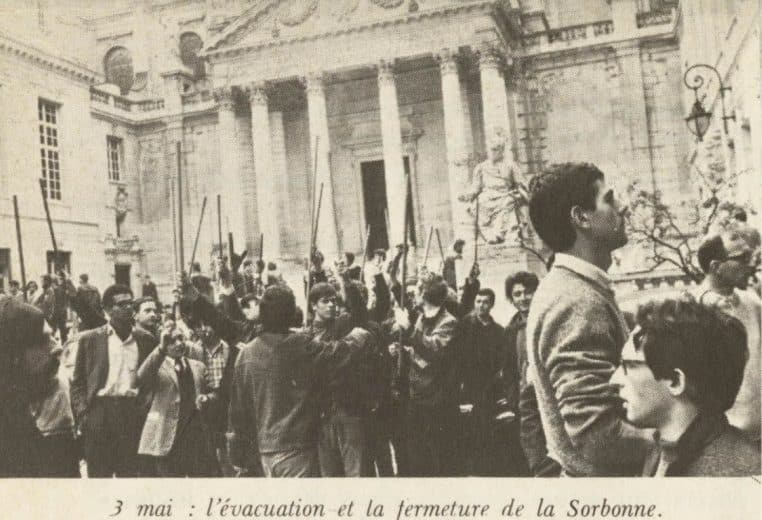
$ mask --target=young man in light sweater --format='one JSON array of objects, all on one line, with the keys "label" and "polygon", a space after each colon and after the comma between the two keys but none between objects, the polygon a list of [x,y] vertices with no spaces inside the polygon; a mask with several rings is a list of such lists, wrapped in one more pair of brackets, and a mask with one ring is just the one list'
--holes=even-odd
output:
[{"label": "young man in light sweater", "polygon": [[626,210],[606,183],[602,172],[592,164],[566,163],[552,166],[545,174],[535,178],[530,191],[530,218],[538,235],[555,252],[555,263],[536,291],[528,316],[527,333],[528,376],[533,381],[550,457],[559,463],[565,476],[599,476],[632,475],[640,472],[651,434],[625,422],[617,392],[610,379],[620,361],[622,348],[628,336],[627,326],[619,309],[606,272],[612,261],[610,253],[626,244],[625,216]]}]

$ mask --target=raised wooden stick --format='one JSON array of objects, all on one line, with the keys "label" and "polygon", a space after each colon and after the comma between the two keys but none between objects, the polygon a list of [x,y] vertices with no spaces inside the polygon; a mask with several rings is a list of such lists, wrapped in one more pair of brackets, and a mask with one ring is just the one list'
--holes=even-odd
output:
[{"label": "raised wooden stick", "polygon": [[184,249],[184,234],[183,211],[182,166],[181,143],[179,140],[176,144],[177,168],[177,208],[178,244],[179,264],[181,270],[185,264]]},{"label": "raised wooden stick", "polygon": [[[303,313],[304,317],[304,326],[307,327],[310,310],[309,307],[309,295],[311,288],[312,282],[311,271],[312,258],[316,229],[315,218],[316,208],[317,174],[318,149],[319,143],[319,135],[315,137],[315,145],[313,165],[313,173],[311,211],[310,215],[311,219],[310,240],[306,264],[306,275],[307,279],[305,296],[306,308]],[[322,184],[321,191],[322,193]]]},{"label": "raised wooden stick", "polygon": [[223,256],[222,227],[221,202],[221,196],[219,193],[217,196],[217,215],[218,213],[217,224],[218,244],[219,250],[219,259],[222,260]]},{"label": "raised wooden stick", "polygon": [[365,279],[364,276],[368,250],[369,240],[369,236],[371,227],[370,224],[367,224],[363,250],[363,254],[361,268],[361,279],[364,283]]},{"label": "raised wooden stick", "polygon": [[189,272],[193,271],[192,270],[195,259],[197,248],[201,230],[204,217],[207,200],[207,196],[204,196],[196,234],[193,247],[191,259],[189,266]]},{"label": "raised wooden stick", "polygon": [[20,219],[18,207],[17,196],[13,194],[13,199],[14,215],[19,256],[22,290],[25,300],[27,299],[26,288],[26,275],[22,241],[22,237],[20,223]]},{"label": "raised wooden stick", "polygon": [[52,220],[50,214],[46,192],[45,179],[39,179],[44,209],[46,216],[47,223],[54,253],[53,270],[54,273],[58,271],[58,251],[57,244],[53,228]]},{"label": "raised wooden stick", "polygon": [[435,231],[441,260],[442,264],[443,267],[444,265],[445,259],[444,252],[442,244],[440,235],[439,230],[437,227]]},{"label": "raised wooden stick", "polygon": [[423,267],[427,267],[427,262],[428,258],[434,230],[434,226],[431,226],[429,231],[425,248],[425,252],[423,262]]},{"label": "raised wooden stick", "polygon": [[474,264],[478,263],[478,249],[479,227],[479,199],[478,194],[475,200],[475,212],[474,235]]}]

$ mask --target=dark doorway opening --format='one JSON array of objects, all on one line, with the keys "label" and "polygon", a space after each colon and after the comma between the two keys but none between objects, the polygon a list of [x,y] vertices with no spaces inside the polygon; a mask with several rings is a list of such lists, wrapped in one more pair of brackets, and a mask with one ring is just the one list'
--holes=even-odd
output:
[{"label": "dark doorway opening", "polygon": [[[370,226],[367,251],[369,256],[372,256],[372,252],[377,249],[390,249],[387,217],[388,205],[385,184],[385,169],[383,160],[361,162],[361,173],[366,225]],[[416,239],[414,214],[413,210],[411,185],[409,179],[408,184],[407,210],[409,215],[408,226],[408,241],[411,246],[417,246]],[[409,176],[410,169],[407,155],[403,160],[405,171]]]},{"label": "dark doorway opening", "polygon": [[115,264],[115,283],[131,287],[131,264]]}]

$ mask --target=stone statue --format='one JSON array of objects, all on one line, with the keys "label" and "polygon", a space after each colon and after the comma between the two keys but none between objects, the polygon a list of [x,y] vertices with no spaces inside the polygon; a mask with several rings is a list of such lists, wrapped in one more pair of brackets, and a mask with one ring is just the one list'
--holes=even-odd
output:
[{"label": "stone statue", "polygon": [[512,157],[506,157],[506,137],[502,128],[496,128],[488,141],[488,158],[477,165],[474,169],[470,186],[466,186],[466,191],[460,195],[459,201],[471,204],[469,211],[474,217],[478,203],[478,220],[481,236],[490,243],[495,244],[504,242],[507,233],[515,226],[527,221],[524,207],[528,202],[527,181]]},{"label": "stone statue", "polygon": [[115,196],[113,208],[115,212],[115,216],[117,237],[121,237],[122,226],[129,210],[128,205],[128,194],[124,186],[118,186]]}]

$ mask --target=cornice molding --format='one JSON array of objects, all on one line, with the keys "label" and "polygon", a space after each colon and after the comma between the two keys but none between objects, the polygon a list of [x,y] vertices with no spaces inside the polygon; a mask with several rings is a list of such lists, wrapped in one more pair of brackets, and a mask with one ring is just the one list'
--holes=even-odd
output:
[{"label": "cornice molding", "polygon": [[72,61],[62,58],[54,56],[47,52],[33,46],[18,41],[6,35],[0,34],[0,52],[12,55],[45,68],[52,72],[58,73],[71,78],[77,81],[90,85],[102,82],[103,78],[100,74]]},{"label": "cornice molding", "polygon": [[219,61],[225,58],[230,58],[267,48],[283,47],[293,43],[306,42],[351,34],[360,33],[380,28],[394,27],[408,23],[441,18],[448,16],[472,12],[479,12],[494,17],[495,0],[487,0],[471,1],[465,0],[469,3],[461,4],[403,14],[394,18],[382,19],[355,26],[345,27],[337,27],[329,31],[259,42],[248,45],[243,45],[220,48],[230,38],[247,27],[270,8],[272,4],[265,6],[262,11],[258,13],[246,22],[242,22],[231,28],[231,32],[222,36],[214,42],[202,53],[211,61]]}]

